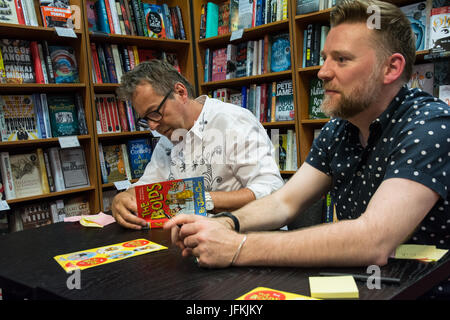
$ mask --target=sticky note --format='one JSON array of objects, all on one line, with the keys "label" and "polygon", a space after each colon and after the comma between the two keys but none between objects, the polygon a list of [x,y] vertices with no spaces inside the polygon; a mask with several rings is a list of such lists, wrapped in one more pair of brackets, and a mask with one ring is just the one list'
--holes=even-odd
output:
[{"label": "sticky note", "polygon": [[449,250],[439,249],[435,247],[437,246],[428,245],[404,244],[399,246],[395,251],[394,258],[401,259],[415,259],[427,261],[437,261],[443,257]]},{"label": "sticky note", "polygon": [[332,299],[355,298],[359,298],[359,292],[355,281],[353,276],[330,276],[328,277],[309,277],[310,289],[311,297],[323,299]]}]

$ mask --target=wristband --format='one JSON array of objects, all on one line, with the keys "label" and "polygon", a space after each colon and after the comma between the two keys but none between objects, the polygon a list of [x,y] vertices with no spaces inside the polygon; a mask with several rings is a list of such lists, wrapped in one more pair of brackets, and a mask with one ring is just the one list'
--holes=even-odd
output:
[{"label": "wristband", "polygon": [[239,232],[240,228],[240,224],[239,221],[236,216],[229,212],[223,212],[218,214],[217,214],[211,217],[214,217],[212,218],[225,217],[223,216],[228,217],[232,219],[234,223],[234,230],[237,232]]}]

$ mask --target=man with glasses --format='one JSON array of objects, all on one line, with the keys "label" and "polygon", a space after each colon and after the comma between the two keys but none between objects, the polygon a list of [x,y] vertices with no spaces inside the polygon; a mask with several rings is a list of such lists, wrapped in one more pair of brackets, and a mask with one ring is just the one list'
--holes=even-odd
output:
[{"label": "man with glasses", "polygon": [[[140,118],[138,124],[162,135],[142,176],[133,186],[169,180],[199,176],[203,176],[205,180],[207,209],[209,213],[216,213],[238,209],[251,201],[268,195],[284,185],[274,158],[274,148],[265,130],[251,112],[241,107],[203,96],[195,99],[192,85],[168,63],[158,60],[153,60],[140,64],[122,77],[118,92],[119,98],[131,100],[133,106]],[[114,199],[112,205],[112,213],[118,223],[129,228],[138,229],[148,224],[132,213],[137,211],[134,187],[118,194]]]}]

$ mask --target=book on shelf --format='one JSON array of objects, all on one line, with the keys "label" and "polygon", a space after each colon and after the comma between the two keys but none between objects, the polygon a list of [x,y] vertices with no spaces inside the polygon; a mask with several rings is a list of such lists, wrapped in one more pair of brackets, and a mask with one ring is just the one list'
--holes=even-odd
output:
[{"label": "book on shelf", "polygon": [[200,23],[199,39],[204,39],[206,36],[206,22],[207,10],[207,6],[206,4],[202,4],[201,6]]},{"label": "book on shelf", "polygon": [[439,99],[440,99],[446,103],[450,106],[450,85],[442,85],[440,86],[439,87]]},{"label": "book on shelf", "polygon": [[25,83],[35,83],[35,77],[33,59],[30,47],[30,41],[26,40],[2,39],[0,43],[1,52],[4,68],[5,77],[1,79],[4,80],[8,83],[14,83],[18,84]]},{"label": "book on shelf", "polygon": [[49,113],[50,122],[51,124],[52,136],[55,137],[78,135],[80,131],[79,130],[78,112],[74,96],[66,94],[47,94],[47,102]]},{"label": "book on shelf", "polygon": [[0,132],[2,133],[1,140],[2,141],[32,140],[40,138],[37,124],[35,101],[31,95],[5,95],[0,97],[0,126],[4,126]]},{"label": "book on shelf", "polygon": [[434,77],[434,63],[430,62],[432,63],[418,64],[413,66],[412,75],[410,79],[407,84],[408,88],[418,88],[433,95]]},{"label": "book on shelf", "polygon": [[2,3],[0,11],[0,23],[4,23],[19,24],[18,13],[17,13],[15,1],[9,0],[3,0]]},{"label": "book on shelf", "polygon": [[253,13],[253,2],[255,1],[243,0],[239,0],[238,5],[238,29],[243,29],[250,28],[252,27]]},{"label": "book on shelf", "polygon": [[230,0],[226,0],[226,1],[220,4],[218,10],[218,35],[221,35],[226,34],[230,32]]},{"label": "book on shelf", "polygon": [[290,48],[289,33],[283,33],[277,34],[272,36],[271,53],[271,72],[277,72],[281,71],[290,70],[291,66],[291,53]]},{"label": "book on shelf", "polygon": [[85,215],[89,215],[90,213],[90,208],[88,198],[84,195],[80,195],[82,196],[78,196],[70,198],[65,200],[64,207],[65,217],[69,217]]},{"label": "book on shelf", "polygon": [[69,46],[49,46],[49,50],[52,63],[54,71],[55,83],[79,83],[79,79],[78,68],[74,49]]},{"label": "book on shelf", "polygon": [[411,27],[415,35],[416,41],[416,51],[427,50],[429,46],[429,42],[428,40],[429,36],[430,16],[432,4],[431,1],[424,1],[415,3],[399,7],[411,23]]},{"label": "book on shelf", "polygon": [[32,202],[34,203],[22,205],[14,210],[13,214],[12,229],[13,232],[36,228],[53,223],[49,202]]},{"label": "book on shelf", "polygon": [[[103,183],[108,183],[125,180],[131,180],[131,177],[127,173],[126,167],[129,166],[128,160],[127,151],[125,144],[115,144],[113,145],[102,145],[102,149],[104,157],[104,162],[100,164],[105,166],[106,176],[106,181],[103,181]],[[122,147],[125,146],[125,148]]]},{"label": "book on shelf", "polygon": [[292,80],[284,80],[282,81],[277,81],[276,86],[276,90],[275,121],[285,121],[294,120],[295,118],[293,94]]},{"label": "book on shelf", "polygon": [[230,0],[230,10],[229,17],[230,33],[239,29],[239,0]]},{"label": "book on shelf", "polygon": [[74,25],[71,12],[69,0],[40,0],[40,9],[42,18],[43,26],[46,27],[54,27],[73,28]]},{"label": "book on shelf", "polygon": [[196,214],[206,216],[207,214],[205,206],[205,189],[203,177],[195,177],[182,179],[165,181],[151,184],[135,186],[137,209],[137,216],[142,218],[148,222],[149,228],[162,228],[163,224],[169,219],[179,213],[190,214]]},{"label": "book on shelf", "polygon": [[219,48],[221,49],[216,49],[212,51],[212,63],[211,80],[214,81],[219,81],[224,80],[226,79],[227,67],[227,48]]},{"label": "book on shelf", "polygon": [[141,138],[137,139],[131,139],[126,142],[129,159],[130,166],[131,170],[132,179],[136,179],[140,178],[143,174],[148,163],[151,159],[152,154],[152,150],[150,142],[148,138]]},{"label": "book on shelf", "polygon": [[444,7],[434,8],[431,9],[430,24],[430,41],[429,46],[433,51],[438,52],[450,52],[450,36],[448,32],[449,28],[450,12],[450,6],[442,6]]},{"label": "book on shelf", "polygon": [[206,25],[205,38],[213,37],[218,35],[218,31],[219,11],[219,5],[213,2],[208,2],[207,4],[206,13],[207,11],[206,20]]},{"label": "book on shelf", "polygon": [[4,191],[6,200],[8,200],[16,198],[15,188],[14,186],[13,177],[9,153],[5,151],[4,152],[0,152],[0,159],[1,161],[0,166],[0,170],[2,178],[2,182],[4,187]]},{"label": "book on shelf", "polygon": [[[65,189],[64,178],[61,163],[61,159],[59,151],[61,149],[58,147],[52,147],[47,149],[48,157],[50,165],[50,169],[51,175],[53,178],[54,186],[54,190],[57,192],[64,191]],[[45,157],[45,152],[44,155]]]},{"label": "book on shelf", "polygon": [[85,154],[83,148],[79,147],[77,148],[65,148],[59,150],[60,155],[61,167],[63,175],[64,181],[64,185],[65,189],[73,189],[77,188],[86,187],[90,185]]},{"label": "book on shelf", "polygon": [[[0,201],[5,200],[6,200],[5,189],[5,185],[3,184],[2,171],[1,169],[0,172]],[[1,162],[1,157],[0,160]],[[0,228],[1,229],[1,226]],[[1,231],[0,232],[1,234]]]},{"label": "book on shelf", "polygon": [[155,4],[143,3],[145,18],[146,25],[148,32],[148,36],[154,38],[166,39],[166,27],[164,23],[163,12],[162,6]]},{"label": "book on shelf", "polygon": [[323,81],[317,78],[310,79],[309,109],[309,119],[322,119],[329,118],[322,112],[321,107],[324,96]]},{"label": "book on shelf", "polygon": [[42,186],[40,168],[38,157],[36,152],[30,152],[23,154],[9,154],[10,159],[13,181],[16,197],[19,198],[44,194]]}]

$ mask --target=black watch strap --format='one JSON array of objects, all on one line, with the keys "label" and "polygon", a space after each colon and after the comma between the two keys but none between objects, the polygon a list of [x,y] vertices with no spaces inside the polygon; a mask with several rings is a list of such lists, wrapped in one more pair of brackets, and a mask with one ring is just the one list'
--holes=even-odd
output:
[{"label": "black watch strap", "polygon": [[236,232],[239,232],[240,228],[240,224],[239,221],[236,216],[229,212],[222,212],[218,214],[211,216],[214,218],[225,217],[223,216],[228,217],[232,219],[234,223],[234,228]]}]

